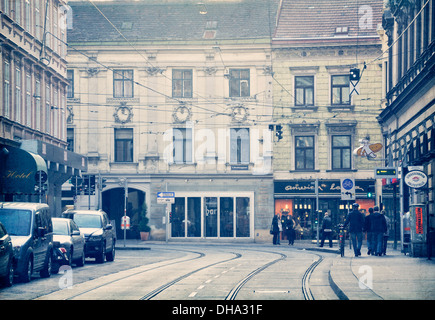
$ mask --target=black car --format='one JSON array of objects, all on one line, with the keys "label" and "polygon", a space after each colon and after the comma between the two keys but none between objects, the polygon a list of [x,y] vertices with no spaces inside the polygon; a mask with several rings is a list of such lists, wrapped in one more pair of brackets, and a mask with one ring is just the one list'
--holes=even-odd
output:
[{"label": "black car", "polygon": [[85,237],[85,256],[95,258],[97,262],[101,263],[105,261],[114,261],[115,257],[115,252],[116,234],[114,229],[110,223],[107,213],[101,210],[68,210],[63,213],[63,217],[73,219]]},{"label": "black car", "polygon": [[3,224],[0,221],[0,283],[6,286],[11,286],[13,282],[14,274],[13,252],[13,248],[12,241]]}]

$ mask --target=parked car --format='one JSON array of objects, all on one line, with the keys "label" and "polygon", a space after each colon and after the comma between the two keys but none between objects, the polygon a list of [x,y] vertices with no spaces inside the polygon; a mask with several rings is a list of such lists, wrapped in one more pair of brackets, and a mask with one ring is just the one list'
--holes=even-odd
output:
[{"label": "parked car", "polygon": [[75,263],[79,266],[83,266],[85,263],[85,239],[84,235],[80,232],[79,228],[76,224],[72,219],[64,218],[52,218],[53,226],[53,239],[54,243],[59,244],[55,247],[61,247],[65,248],[69,263]]},{"label": "parked car", "polygon": [[0,202],[0,219],[11,237],[14,250],[14,255],[15,269],[14,274],[19,277],[19,280],[23,282],[29,282],[34,272],[40,272],[41,277],[50,277],[52,268],[53,234],[52,222],[48,205],[41,203],[5,202]]},{"label": "parked car", "polygon": [[11,238],[8,233],[6,229],[0,221],[0,284],[7,286],[11,286],[13,283],[14,274],[13,251],[13,247]]},{"label": "parked car", "polygon": [[91,257],[95,258],[97,262],[101,263],[105,261],[113,261],[115,258],[115,252],[116,234],[108,218],[107,213],[101,210],[68,210],[63,213],[64,218],[73,219],[85,237],[85,253],[86,257]]}]

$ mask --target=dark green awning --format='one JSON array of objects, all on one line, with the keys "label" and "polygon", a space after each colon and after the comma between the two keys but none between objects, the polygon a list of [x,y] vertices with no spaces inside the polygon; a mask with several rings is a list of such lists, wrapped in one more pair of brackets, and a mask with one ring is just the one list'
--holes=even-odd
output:
[{"label": "dark green awning", "polygon": [[46,178],[48,173],[46,164],[43,158],[40,156],[12,146],[0,146],[1,151],[0,156],[0,192],[3,194],[35,194],[35,187],[39,182],[38,178],[41,171],[44,172],[40,175]]}]

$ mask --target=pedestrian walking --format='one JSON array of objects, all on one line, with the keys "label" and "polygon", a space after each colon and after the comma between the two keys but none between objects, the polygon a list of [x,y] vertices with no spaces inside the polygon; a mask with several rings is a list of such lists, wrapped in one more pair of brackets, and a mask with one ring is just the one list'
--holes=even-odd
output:
[{"label": "pedestrian walking", "polygon": [[361,256],[361,250],[363,239],[364,217],[362,213],[358,209],[360,204],[354,203],[352,206],[352,211],[348,215],[345,221],[344,226],[345,227],[348,225],[354,251],[355,257]]},{"label": "pedestrian walking", "polygon": [[382,210],[381,213],[384,217],[386,221],[386,227],[387,227],[386,231],[383,235],[383,249],[382,254],[385,255],[386,255],[386,253],[388,242],[389,236],[390,224],[390,220],[386,214],[386,211],[384,210]]},{"label": "pedestrian walking", "polygon": [[374,248],[373,247],[374,240],[373,239],[373,233],[371,229],[371,219],[372,221],[374,211],[373,208],[369,208],[369,215],[365,217],[364,231],[366,232],[367,236],[367,244],[368,250],[367,254],[370,255],[375,252]]},{"label": "pedestrian walking", "polygon": [[295,244],[294,243],[294,233],[295,235],[294,226],[294,221],[291,215],[287,215],[284,225],[285,233],[288,240],[288,244],[291,245]]},{"label": "pedestrian walking", "polygon": [[380,211],[379,213],[379,208],[380,207],[376,206],[372,209],[374,210],[373,215],[373,216],[370,221],[370,225],[373,235],[372,242],[373,240],[372,249],[376,251],[374,251],[374,255],[381,256],[383,251],[383,236],[384,234],[387,230],[386,220],[384,215],[381,215]]},{"label": "pedestrian walking", "polygon": [[273,245],[277,245],[278,244],[279,230],[279,220],[278,215],[275,215],[273,218],[271,226],[271,234],[273,234]]},{"label": "pedestrian walking", "polygon": [[283,228],[282,219],[280,219],[279,215],[278,217],[278,227],[279,231],[277,240],[277,244],[280,245],[281,233],[282,235]]},{"label": "pedestrian walking", "polygon": [[323,220],[322,227],[322,237],[320,245],[320,247],[323,247],[325,239],[328,238],[329,240],[329,247],[331,248],[333,247],[332,242],[332,221],[330,217],[328,212],[326,212]]}]

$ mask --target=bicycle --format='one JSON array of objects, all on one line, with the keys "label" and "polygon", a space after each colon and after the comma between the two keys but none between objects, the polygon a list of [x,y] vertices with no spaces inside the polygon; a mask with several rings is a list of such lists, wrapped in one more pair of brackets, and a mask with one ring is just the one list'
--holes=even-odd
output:
[{"label": "bicycle", "polygon": [[345,225],[341,224],[339,226],[339,248],[341,257],[344,257],[345,251],[345,235],[344,226]]}]

